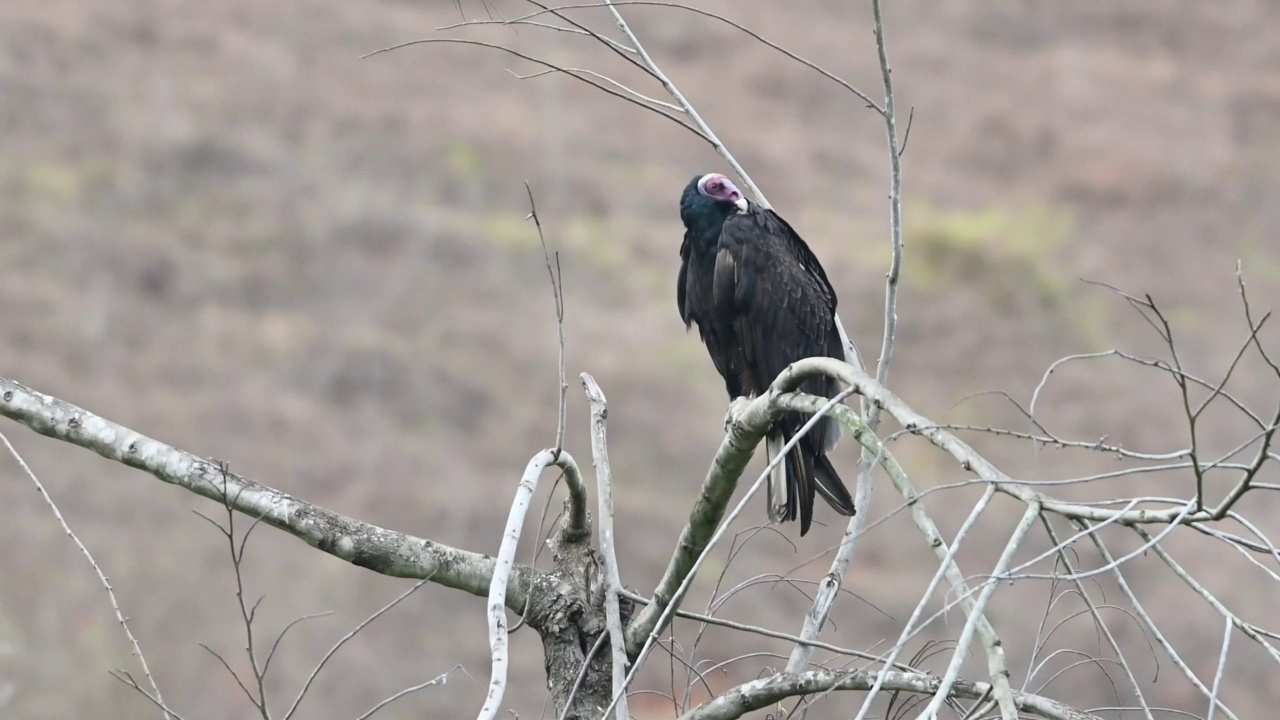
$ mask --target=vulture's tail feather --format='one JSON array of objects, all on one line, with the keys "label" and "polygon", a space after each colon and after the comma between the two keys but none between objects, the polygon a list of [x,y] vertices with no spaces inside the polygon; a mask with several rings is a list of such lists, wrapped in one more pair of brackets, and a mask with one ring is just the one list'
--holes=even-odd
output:
[{"label": "vulture's tail feather", "polygon": [[[774,466],[767,481],[767,514],[771,522],[782,522],[793,519],[795,504],[792,486],[788,479],[788,461],[783,461]],[[766,455],[768,462],[772,462],[786,443],[781,430],[775,426],[766,436]]]},{"label": "vulture's tail feather", "polygon": [[848,490],[837,473],[829,458],[824,454],[819,454],[814,457],[814,476],[817,490],[831,507],[844,516],[853,516],[856,512],[855,504]]}]

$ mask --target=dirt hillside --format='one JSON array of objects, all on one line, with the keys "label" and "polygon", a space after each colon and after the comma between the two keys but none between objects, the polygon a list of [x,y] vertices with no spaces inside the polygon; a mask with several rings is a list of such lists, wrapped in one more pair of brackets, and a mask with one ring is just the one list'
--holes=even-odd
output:
[{"label": "dirt hillside", "polygon": [[[486,47],[425,44],[360,60],[366,52],[420,37],[474,38],[612,75],[655,97],[662,88],[584,37],[529,28],[435,27],[528,11],[520,2],[50,0],[0,3],[0,372],[313,502],[379,524],[492,554],[523,463],[555,437],[556,343],[551,293],[524,194],[527,179],[564,270],[568,372],[592,371],[608,395],[624,583],[644,593],[654,586],[721,434],[724,389],[695,334],[686,334],[675,312],[679,191],[694,173],[726,169],[706,144],[667,121],[559,75],[528,78],[538,67]],[[1259,309],[1280,307],[1280,11],[1272,1],[1051,3],[898,0],[886,16],[899,107],[914,110],[904,162],[907,255],[892,387],[925,414],[959,423],[1017,426],[1014,411],[982,390],[1004,390],[1025,403],[1054,358],[1112,348],[1159,353],[1149,328],[1112,295],[1080,277],[1155,296],[1175,323],[1187,367],[1219,378],[1246,334],[1233,274],[1239,259]],[[625,7],[648,48],[822,259],[865,357],[878,355],[888,252],[887,157],[882,120],[841,87],[721,23],[669,8]],[[198,642],[245,666],[226,545],[199,516],[217,507],[87,453],[0,422],[106,571],[170,702],[194,719],[249,717],[243,694]],[[136,718],[152,709],[106,672],[134,666],[100,585],[10,458],[0,473],[0,706],[5,717]],[[479,707],[489,666],[482,602],[429,585],[341,652],[315,685],[299,717],[356,717],[387,695],[461,664],[471,673],[388,708],[379,718],[464,717]],[[266,636],[301,614],[335,612],[291,631],[272,672],[284,704],[335,639],[407,586],[332,560],[279,533],[256,532],[244,569]],[[1042,397],[1043,419],[1061,434],[1165,453],[1188,443],[1175,388],[1167,378],[1109,361],[1064,367]],[[902,512],[867,537],[827,640],[847,647],[890,644],[937,566]],[[867,2],[738,3],[699,2],[881,97]],[[1222,628],[1163,566],[1149,564],[1129,578],[1201,678],[1212,680]],[[840,526],[762,534],[731,567],[724,586],[776,572],[814,581],[825,572]],[[1256,622],[1269,621],[1279,597],[1274,586],[1241,586],[1230,550],[1178,535],[1169,545]],[[1203,700],[1168,662],[1157,668],[1136,625],[1116,615],[1116,626],[1153,704],[1203,714]],[[722,615],[791,632],[799,628],[809,585],[762,583],[727,601]],[[1064,478],[1115,465],[1087,453],[1062,455],[976,437],[1015,477]],[[1270,660],[1242,648],[1225,687],[1242,717],[1261,717],[1280,700]],[[540,718],[545,694],[540,645],[531,631],[515,635],[511,710]],[[993,614],[1027,659],[1049,588],[999,596]],[[1085,667],[1064,675],[1045,691],[1085,707],[1117,704],[1105,675]],[[976,567],[989,567],[1021,509],[999,500],[969,550]],[[922,488],[967,477],[930,449],[903,441],[899,453]],[[787,645],[711,630],[695,654],[714,663],[751,651],[789,652]],[[1237,391],[1270,414],[1278,391],[1260,366],[1241,367]],[[1245,427],[1226,413],[1209,417],[1201,439],[1210,454],[1233,448]],[[571,384],[568,449],[588,459],[586,402]],[[705,678],[712,689],[745,681],[781,661],[754,657]],[[929,505],[952,534],[968,512],[976,487]],[[671,700],[637,698],[637,717],[673,717]],[[1092,626],[1064,625],[1065,645],[1097,648]],[[1185,494],[1185,484],[1184,474],[1153,478],[1151,495]],[[886,483],[867,512],[878,519],[899,507]],[[851,717],[844,699],[816,704],[810,717]],[[666,656],[641,681],[670,692]],[[1254,517],[1275,518],[1276,501],[1259,497]],[[603,14],[582,14],[596,29],[616,31]],[[856,452],[845,444],[837,461],[852,469]],[[530,530],[520,553],[527,560],[539,542]],[[705,607],[714,571],[692,601]],[[954,612],[936,633],[955,634]]]}]

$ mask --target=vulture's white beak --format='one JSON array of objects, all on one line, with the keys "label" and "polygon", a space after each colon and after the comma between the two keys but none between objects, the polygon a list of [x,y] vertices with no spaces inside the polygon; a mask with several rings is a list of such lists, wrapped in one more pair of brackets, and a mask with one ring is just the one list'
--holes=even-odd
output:
[{"label": "vulture's white beak", "polygon": [[734,203],[740,212],[745,213],[748,211],[749,205],[748,200],[744,197],[739,197]]}]

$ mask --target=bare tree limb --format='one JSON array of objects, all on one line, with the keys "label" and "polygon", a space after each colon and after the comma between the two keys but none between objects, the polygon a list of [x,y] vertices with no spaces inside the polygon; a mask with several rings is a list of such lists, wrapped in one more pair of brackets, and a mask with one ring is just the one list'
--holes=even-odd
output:
[{"label": "bare tree limb", "polygon": [[867,696],[854,720],[863,720],[871,710],[874,699],[881,688],[886,675],[893,667],[893,663],[911,636],[926,606],[932,598],[963,539],[988,505],[995,493],[994,488],[989,486],[960,527],[947,551],[947,556],[939,563],[939,567],[923,593],[912,614],[904,625],[897,641],[891,650],[881,670],[870,688]]},{"label": "bare tree limb", "polygon": [[[970,622],[976,623],[974,627],[984,647],[996,697],[1002,708],[1010,706],[1012,694],[1007,667],[1004,660],[1003,644],[974,598],[968,583],[955,561],[947,544],[921,502],[919,494],[902,468],[865,424],[847,407],[840,405],[829,410],[848,429],[851,435],[877,458],[896,489],[909,506],[912,520],[942,565],[944,576],[958,597]],[[854,380],[854,375],[864,377],[868,383],[875,383],[868,376],[846,364],[829,358],[811,358],[792,365],[778,376],[766,398],[777,397],[778,403],[788,410],[813,413],[822,402],[819,398],[798,393],[775,394],[801,379],[791,375],[791,370],[811,361],[827,361],[822,364],[845,372],[850,390],[867,389]],[[958,534],[954,542],[962,541],[964,537]]]},{"label": "bare tree limb", "polygon": [[1114,510],[1097,503],[1089,504],[1062,501],[1035,490],[1030,484],[1013,480],[956,436],[917,412],[901,399],[865,373],[832,358],[808,358],[792,364],[780,374],[774,385],[775,389],[794,387],[810,376],[820,374],[829,375],[854,388],[856,392],[882,406],[910,433],[921,436],[953,457],[962,468],[976,473],[982,481],[996,484],[996,490],[1027,503],[1038,502],[1045,510],[1067,518],[1093,522],[1112,521],[1122,525],[1147,524],[1166,524],[1176,521],[1186,525],[1218,519],[1209,509],[1187,512],[1183,500],[1175,500],[1176,505],[1160,510],[1141,508]]},{"label": "bare tree limb", "polygon": [[[816,640],[807,640],[796,635],[733,621],[710,615],[682,610],[676,610],[675,616],[681,618],[749,633],[793,643],[800,643],[836,654],[878,662],[886,662],[885,657],[868,652],[839,646]],[[650,599],[625,589],[620,592],[621,597],[643,605],[650,604]],[[894,667],[909,671],[914,670],[909,664],[898,662],[888,662]]]},{"label": "bare tree limb", "polygon": [[[157,441],[60,399],[45,395],[7,378],[0,378],[0,414],[38,433],[91,450],[109,459],[146,472],[164,482],[178,486],[219,503],[230,496],[235,510],[284,531],[337,558],[384,575],[421,579],[430,577],[434,583],[486,597],[496,564],[492,558],[366,523],[295,498],[287,494],[232,473],[227,473],[225,490],[218,464]],[[506,598],[512,610],[520,611],[526,598],[526,588],[536,596],[554,591],[558,583],[551,576],[521,565],[514,570]]]},{"label": "bare tree limb", "polygon": [[[882,385],[886,383],[893,355],[897,323],[897,300],[903,255],[901,177],[901,153],[896,128],[895,100],[879,0],[872,0],[874,31],[885,96],[884,108],[880,113],[885,120],[890,160],[890,196],[891,262],[886,278],[884,325],[881,353],[877,364],[876,379]],[[867,523],[867,514],[864,510],[849,520],[841,545],[805,619],[800,637],[812,639],[817,637],[825,624],[854,557],[859,539]],[[873,473],[877,458],[865,447],[861,450],[855,505],[864,509],[870,506],[873,488]],[[808,666],[812,651],[809,646],[798,644],[792,651],[786,670],[792,673],[799,672]],[[867,427],[873,433],[879,428],[880,407],[863,401],[862,409]],[[846,349],[846,360],[862,371],[860,359],[855,363],[849,356],[850,349],[857,358],[857,353],[837,317],[836,321]]]},{"label": "bare tree limb", "polygon": [[[866,670],[836,671],[823,669],[797,673],[784,673],[739,685],[683,716],[679,720],[734,720],[749,712],[769,706],[787,698],[832,690],[865,691],[874,684],[877,673]],[[1098,716],[1080,711],[1048,698],[1028,693],[1015,692],[1012,697],[1016,707],[1026,713],[1053,720],[1102,720]],[[928,694],[936,693],[942,682],[941,678],[928,674],[891,671],[884,678],[884,688],[895,691]],[[953,696],[969,699],[980,699],[992,692],[989,684],[957,680],[950,691]]]},{"label": "bare tree limb", "polygon": [[[1027,505],[1022,518],[993,569],[991,580],[986,583],[972,607],[966,609],[968,617],[952,655],[952,660],[940,685],[929,704],[919,716],[923,719],[936,717],[956,680],[973,636],[981,621],[985,622],[983,614],[1014,554],[1024,540],[1040,514],[1040,508],[1035,502]],[[1004,667],[1002,655],[988,650],[989,670],[993,678],[993,694],[999,706],[1004,720],[1017,720],[1018,711],[1008,684],[1008,670]],[[1002,675],[1004,683],[999,680]]]},{"label": "bare tree limb", "polygon": [[[764,483],[773,469],[809,431],[819,421],[829,412],[839,409],[844,410],[840,403],[853,390],[847,390],[812,410],[811,416],[792,438],[785,443],[723,523],[719,523],[693,559],[670,595],[670,599],[648,626],[648,635],[644,637],[632,668],[621,687],[613,687],[614,698],[605,711],[606,715],[626,692],[627,687],[644,661],[662,628],[666,626],[702,562],[706,559],[711,549]],[[779,412],[772,392],[749,403],[741,415],[754,415],[765,414],[769,419],[765,426],[772,425],[772,419]],[[737,432],[738,418],[734,420],[722,449]],[[736,475],[724,479],[731,491],[741,470]],[[628,640],[639,623],[636,619],[628,630]],[[674,565],[684,549],[683,543],[672,560]],[[655,602],[644,609],[647,614],[659,605]],[[755,417],[747,422],[759,425],[760,419]],[[696,520],[691,515],[691,525],[686,527],[686,533]],[[725,506],[721,505],[717,514],[722,515]],[[758,444],[759,434],[749,430],[753,433]]]},{"label": "bare tree limb", "polygon": [[1239,629],[1245,635],[1259,644],[1276,664],[1280,665],[1280,651],[1264,638],[1257,627],[1244,621],[1233,612],[1220,600],[1176,561],[1172,557],[1151,534],[1141,527],[1136,526],[1132,529],[1146,542],[1157,555],[1174,573],[1222,616]]},{"label": "bare tree limb", "polygon": [[[257,693],[250,693],[223,658],[207,646],[202,646],[216,657],[236,679],[264,720],[272,720],[266,689],[266,672],[265,663],[259,664],[254,633],[254,621],[257,609],[266,596],[260,597],[251,608],[247,604],[242,564],[250,536],[256,528],[261,518],[255,518],[237,545],[235,518],[231,496],[227,496],[222,499],[228,522],[225,526],[198,512],[196,513],[216,527],[227,541],[235,583],[235,596],[246,638],[245,650]],[[225,462],[220,462],[219,467],[223,487],[227,488],[229,469]]]},{"label": "bare tree limb", "polygon": [[548,465],[556,465],[565,471],[566,483],[571,490],[570,520],[563,536],[569,539],[584,539],[589,532],[586,521],[585,500],[585,488],[577,465],[571,455],[563,450],[547,449],[536,454],[528,463],[517,489],[503,534],[488,595],[489,636],[492,660],[491,676],[486,699],[478,715],[478,720],[493,720],[497,715],[505,693],[509,660],[508,651],[508,632],[506,622],[507,595],[511,581],[517,547],[530,502],[536,490],[539,478]]},{"label": "bare tree limb", "polygon": [[[140,686],[134,678],[129,673],[122,671],[108,671],[111,676],[120,682],[133,689],[166,714],[177,720],[186,720],[183,716],[173,710],[153,696],[152,694]],[[7,695],[2,698],[6,701],[13,695]],[[3,708],[4,703],[0,703],[0,708]]]},{"label": "bare tree limb", "polygon": [[[895,99],[883,25],[880,0],[872,0],[874,31],[885,96],[884,116],[890,160],[890,221],[892,252],[890,268],[886,277],[885,320],[881,354],[877,366],[876,381],[883,385],[886,381],[893,354],[897,322],[897,297],[903,256],[901,155],[896,128],[897,124]],[[874,406],[868,414],[868,423],[873,431],[878,427],[871,418],[878,415]]]},{"label": "bare tree limb", "polygon": [[659,630],[659,618],[665,615],[669,606],[677,600],[677,592],[716,531],[739,479],[757,446],[772,423],[767,401],[758,398],[741,413],[731,426],[713,460],[685,527],[682,531],[674,554],[648,605],[633,618],[626,631],[628,657],[636,658],[648,638]]},{"label": "bare tree limb", "polygon": [[1209,699],[1209,705],[1206,720],[1212,720],[1215,713],[1217,700],[1221,686],[1221,682],[1224,674],[1234,622],[1232,617],[1228,616],[1224,618],[1223,639],[1218,664]]},{"label": "bare tree limb", "polygon": [[[613,526],[613,501],[612,478],[607,449],[606,421],[607,417],[607,402],[602,390],[591,375],[584,372],[581,377],[591,408],[591,434],[593,458],[597,476],[598,492],[600,549],[606,572],[605,604],[606,620],[613,658],[612,679],[614,688],[623,686],[627,671],[627,654],[619,606],[619,596],[622,586],[616,553]],[[617,720],[628,720],[626,697],[623,692],[616,706]]]},{"label": "bare tree limb", "polygon": [[[609,5],[618,6],[644,6],[673,8],[689,12],[722,22],[740,31],[766,46],[807,67],[839,85],[865,102],[867,107],[883,115],[883,110],[873,99],[840,77],[784,47],[767,39],[749,28],[722,15],[700,8],[680,3],[649,0],[615,0]],[[564,4],[550,8],[538,2],[533,2],[543,9],[538,12],[534,12],[505,22],[512,23],[522,23],[532,18],[549,13],[571,22],[562,11],[574,9],[588,9],[601,7],[599,3]],[[615,50],[635,53],[634,49],[598,35],[597,40],[613,46]],[[586,29],[574,23],[581,31]],[[492,23],[469,23],[473,24],[494,24]],[[568,28],[556,28],[564,31]]]},{"label": "bare tree limb", "polygon": [[[1112,567],[1111,571],[1118,585],[1131,604],[1143,626],[1156,640],[1183,675],[1227,717],[1231,720],[1239,720],[1234,712],[1229,708],[1205,686],[1183,659],[1147,612],[1129,585],[1120,567],[1114,565],[1114,559],[1097,533],[1088,536],[1105,562]],[[1086,527],[1088,523],[1082,520],[1076,522],[1078,527]]]}]

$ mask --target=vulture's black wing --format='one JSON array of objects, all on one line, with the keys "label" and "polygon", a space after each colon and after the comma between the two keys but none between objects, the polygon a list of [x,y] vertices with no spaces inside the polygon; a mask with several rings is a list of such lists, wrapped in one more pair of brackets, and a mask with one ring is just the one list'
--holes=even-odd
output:
[{"label": "vulture's black wing", "polygon": [[[836,295],[818,260],[794,230],[772,211],[753,209],[725,220],[715,263],[713,297],[716,314],[731,319],[736,341],[740,342],[746,391],[756,394],[763,393],[780,372],[795,361],[811,356],[845,357],[835,322]],[[786,461],[787,504],[780,519],[793,519],[798,511],[803,535],[810,525],[815,490],[841,514],[853,515],[853,500],[825,456],[827,434],[835,430],[830,422],[819,422],[797,445]],[[839,390],[830,378],[812,378],[800,387],[804,392],[829,397]],[[778,422],[784,441],[794,435],[805,421],[799,413],[788,413]]]},{"label": "vulture's black wing", "polygon": [[743,387],[741,371],[744,362],[740,345],[733,340],[733,329],[726,316],[716,313],[713,295],[713,281],[716,255],[701,257],[693,249],[693,244],[687,232],[680,251],[681,264],[677,281],[677,300],[680,316],[688,328],[696,322],[700,337],[706,347],[715,367],[724,380],[730,399],[748,394],[750,390]]}]

